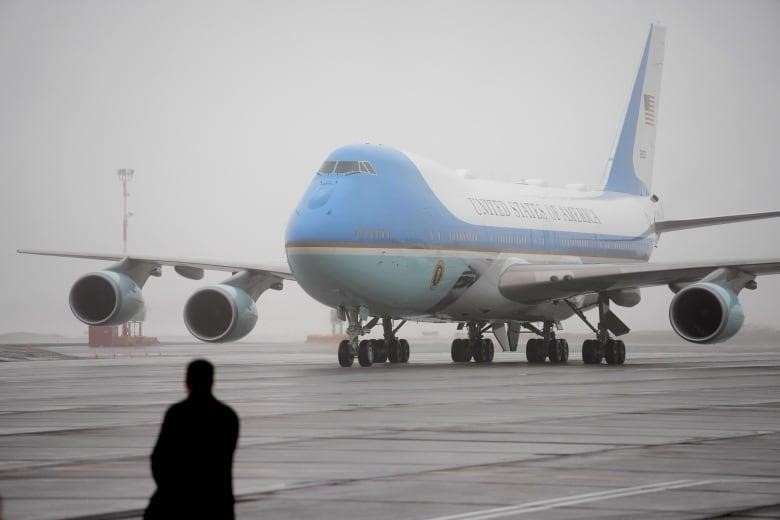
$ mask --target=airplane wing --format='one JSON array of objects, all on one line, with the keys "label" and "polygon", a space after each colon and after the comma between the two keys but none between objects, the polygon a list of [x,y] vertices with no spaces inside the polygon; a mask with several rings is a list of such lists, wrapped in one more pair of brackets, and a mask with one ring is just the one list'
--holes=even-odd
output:
[{"label": "airplane wing", "polygon": [[87,259],[114,261],[118,262],[126,259],[147,264],[159,266],[173,266],[178,273],[185,277],[198,279],[203,275],[198,271],[212,270],[232,272],[243,271],[251,271],[257,273],[266,273],[287,280],[294,280],[294,277],[288,266],[278,266],[196,259],[188,259],[128,254],[114,254],[35,250],[25,250],[19,249],[18,253],[25,254]]},{"label": "airplane wing", "polygon": [[688,263],[607,264],[583,264],[547,265],[515,264],[506,269],[499,279],[499,290],[504,297],[520,303],[536,303],[567,298],[583,294],[604,292],[625,289],[674,284],[682,285],[699,281],[718,269],[725,269],[751,276],[780,273],[780,260],[773,259],[764,261],[739,261]]},{"label": "airplane wing", "polygon": [[689,219],[676,220],[656,221],[654,224],[654,229],[656,233],[661,234],[666,232],[704,227],[732,223],[750,221],[771,218],[780,217],[780,211],[773,211],[769,212],[755,213]]}]

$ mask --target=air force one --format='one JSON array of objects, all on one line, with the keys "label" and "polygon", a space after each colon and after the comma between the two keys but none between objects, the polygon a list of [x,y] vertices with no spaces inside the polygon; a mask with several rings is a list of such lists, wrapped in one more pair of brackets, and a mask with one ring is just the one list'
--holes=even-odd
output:
[{"label": "air force one", "polygon": [[[595,334],[581,345],[585,364],[623,364],[626,354],[625,343],[617,338],[630,330],[613,311],[611,305],[630,307],[640,303],[640,288],[665,284],[675,293],[669,308],[670,325],[680,337],[697,344],[724,341],[738,332],[745,318],[737,296],[743,288],[756,289],[756,276],[780,272],[780,259],[671,264],[648,262],[661,234],[678,230],[780,216],[780,211],[682,220],[664,220],[659,199],[650,191],[666,29],[653,25],[650,29],[621,130],[601,186],[593,190],[582,184],[550,189],[541,180],[510,183],[475,179],[421,157],[383,146],[363,144],[338,148],[327,157],[289,220],[286,236],[288,268],[135,255],[19,250],[24,253],[114,261],[106,270],[86,274],[75,282],[68,298],[74,316],[87,325],[111,325],[125,322],[144,309],[142,289],[150,276],[161,276],[163,266],[171,266],[183,277],[199,280],[206,269],[232,272],[223,283],[198,289],[184,304],[184,323],[193,336],[205,342],[229,342],[245,337],[258,322],[257,300],[267,289],[281,290],[284,280],[295,280],[314,299],[334,309],[348,323],[347,338],[338,345],[338,362],[344,367],[386,362],[405,363],[409,358],[409,343],[396,334],[407,320],[449,322],[467,330],[468,338],[451,341],[452,361],[490,363],[495,355],[491,333],[502,351],[517,351],[520,331],[536,333],[525,346],[528,363],[566,362],[569,354],[568,342],[556,335],[562,321],[577,315]],[[380,324],[384,335],[382,340],[359,339]],[[597,308],[599,318],[593,325],[583,312]]]}]

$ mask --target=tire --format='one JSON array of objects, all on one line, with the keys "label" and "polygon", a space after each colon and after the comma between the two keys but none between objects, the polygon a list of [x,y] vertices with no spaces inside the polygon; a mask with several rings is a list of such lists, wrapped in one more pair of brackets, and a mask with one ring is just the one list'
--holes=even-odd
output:
[{"label": "tire", "polygon": [[544,363],[546,356],[546,346],[544,340],[537,338],[528,340],[526,347],[526,356],[529,363],[536,364]]},{"label": "tire", "polygon": [[484,356],[485,352],[484,343],[482,340],[469,340],[469,344],[471,348],[473,357],[476,363],[480,363],[484,361]]},{"label": "tire", "polygon": [[582,348],[582,356],[584,364],[600,364],[602,357],[600,350],[601,350],[598,340],[584,340]]},{"label": "tire", "polygon": [[385,340],[370,340],[374,342],[374,363],[383,364],[388,360],[388,353],[386,347],[385,349],[386,344]]},{"label": "tire", "polygon": [[495,351],[493,341],[489,339],[486,339],[485,341],[487,345],[487,353],[486,362],[491,363],[493,360]]},{"label": "tire", "polygon": [[399,342],[401,349],[401,362],[406,364],[409,360],[410,356],[410,347],[408,341],[402,338]]},{"label": "tire", "polygon": [[621,365],[625,363],[626,357],[626,349],[625,344],[621,339],[616,341],[617,346],[616,347],[618,352],[617,359],[617,364]]},{"label": "tire", "polygon": [[560,340],[554,339],[546,343],[547,347],[547,354],[551,363],[557,363],[561,362],[562,354],[562,348]]},{"label": "tire", "polygon": [[373,362],[373,342],[364,340],[360,342],[358,352],[358,359],[360,366],[364,367],[368,367],[372,366]]},{"label": "tire", "polygon": [[548,347],[546,343],[543,339],[539,339],[537,343],[537,356],[539,360],[539,363],[544,363],[548,356]]},{"label": "tire", "polygon": [[466,339],[461,339],[463,347],[463,362],[467,363],[470,362],[474,355],[474,351],[473,346],[470,340]]},{"label": "tire", "polygon": [[615,364],[620,365],[625,362],[625,345],[623,341],[619,340],[609,340],[605,350],[605,357],[608,364]]},{"label": "tire", "polygon": [[386,345],[388,357],[391,363],[400,363],[402,355],[400,343],[398,340],[393,340]]},{"label": "tire", "polygon": [[465,345],[463,339],[454,339],[452,342],[451,355],[453,362],[461,363],[465,361],[466,351]]},{"label": "tire", "polygon": [[338,350],[338,358],[340,366],[346,368],[352,366],[354,361],[354,356],[352,352],[352,348],[350,343],[347,339],[340,342]]}]

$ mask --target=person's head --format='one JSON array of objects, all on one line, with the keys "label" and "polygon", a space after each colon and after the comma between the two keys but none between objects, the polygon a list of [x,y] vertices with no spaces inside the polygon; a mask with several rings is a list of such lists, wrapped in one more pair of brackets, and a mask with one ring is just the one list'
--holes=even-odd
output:
[{"label": "person's head", "polygon": [[186,376],[186,385],[190,394],[206,394],[210,393],[213,385],[214,367],[210,362],[204,359],[196,359],[188,364]]}]

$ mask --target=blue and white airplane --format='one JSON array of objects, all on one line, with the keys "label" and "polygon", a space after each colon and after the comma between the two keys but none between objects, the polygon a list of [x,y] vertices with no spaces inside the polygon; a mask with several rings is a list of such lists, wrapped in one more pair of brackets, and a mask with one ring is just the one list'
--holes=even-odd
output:
[{"label": "blue and white airplane", "polygon": [[[351,367],[356,356],[361,366],[387,362],[405,363],[409,358],[409,343],[396,335],[407,320],[457,323],[468,331],[468,339],[455,339],[450,346],[453,362],[491,362],[495,344],[484,336],[491,332],[502,350],[516,351],[522,328],[537,334],[525,346],[529,363],[568,361],[568,343],[555,335],[562,321],[576,315],[588,324],[596,336],[582,344],[582,360],[588,364],[623,364],[626,355],[624,342],[615,338],[630,331],[609,306],[633,306],[640,302],[640,288],[667,284],[675,294],[668,309],[671,326],[682,338],[695,343],[721,342],[735,335],[745,319],[737,296],[743,288],[755,289],[757,275],[780,273],[780,260],[672,264],[647,263],[663,232],[780,216],[780,211],[684,220],[664,220],[660,204],[651,187],[665,32],[663,27],[651,26],[618,140],[601,185],[593,190],[583,184],[551,189],[538,180],[513,183],[479,180],[413,154],[378,145],[352,145],[337,149],[325,160],[291,217],[285,238],[289,268],[133,255],[19,250],[23,253],[108,260],[115,264],[77,279],[68,298],[75,317],[89,325],[122,324],[144,309],[141,290],[150,276],[160,276],[163,266],[173,266],[181,276],[200,280],[207,269],[233,272],[223,283],[198,289],[184,305],[184,322],[194,337],[206,342],[236,341],[249,333],[259,319],[255,303],[266,289],[281,289],[284,280],[295,280],[312,298],[335,309],[348,324],[347,338],[337,347],[340,366]],[[359,339],[381,323],[384,340]],[[583,312],[597,307],[599,320],[593,326]]]}]

